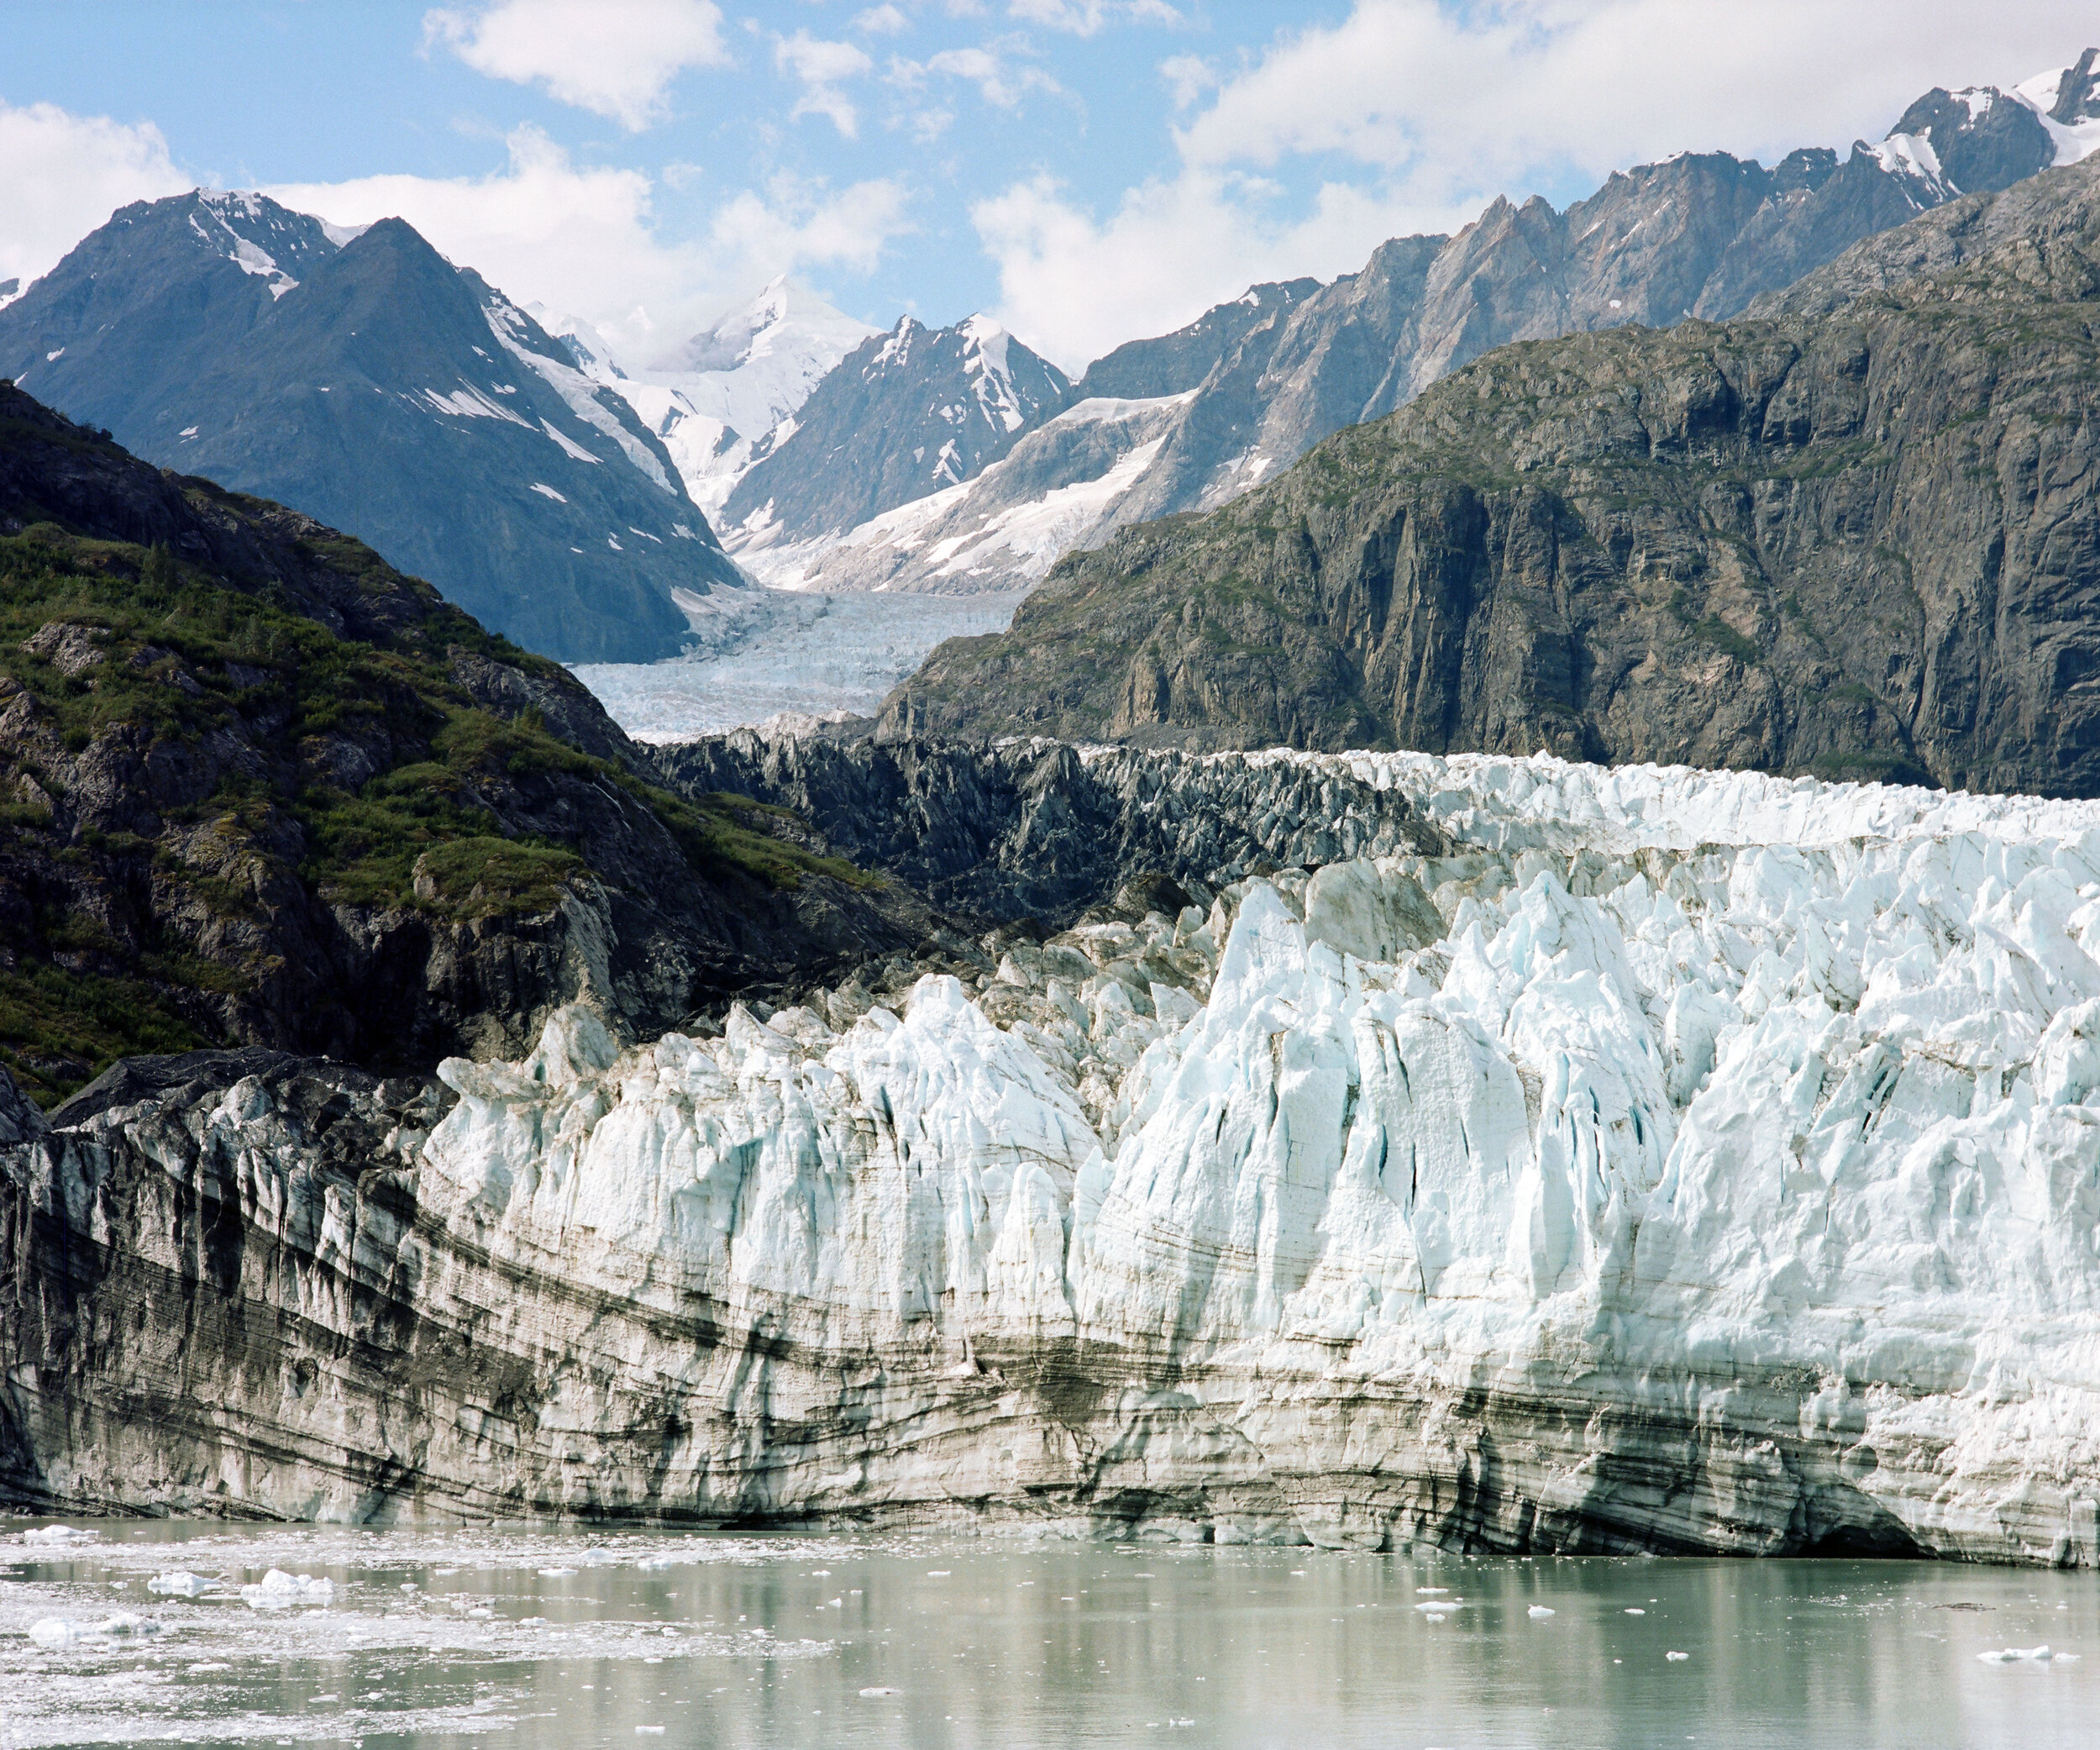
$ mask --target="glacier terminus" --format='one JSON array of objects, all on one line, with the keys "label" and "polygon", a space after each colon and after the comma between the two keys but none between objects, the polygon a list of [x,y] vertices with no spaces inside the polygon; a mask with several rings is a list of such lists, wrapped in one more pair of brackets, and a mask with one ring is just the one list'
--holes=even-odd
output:
[{"label": "glacier terminus", "polygon": [[537,1513],[717,1523],[1051,1521],[1185,1541],[1518,1552],[1929,1554],[2003,1563],[2100,1564],[2100,805],[1489,755],[1147,753],[1094,748],[1078,762],[1168,821],[1228,809],[1272,852],[1181,870],[1182,908],[1100,907],[1048,940],[1007,939],[983,976],[930,975],[881,1001],[856,978],[782,1008],[737,1006],[722,1027],[622,1043],[585,1002],[556,1011],[524,1060],[445,1063],[441,1089],[252,1050],[97,1086],[48,1118],[20,1100],[4,1116],[0,1216],[33,1288],[9,1303],[0,1439],[11,1490],[51,1509],[235,1512],[377,1522],[422,1513]]}]

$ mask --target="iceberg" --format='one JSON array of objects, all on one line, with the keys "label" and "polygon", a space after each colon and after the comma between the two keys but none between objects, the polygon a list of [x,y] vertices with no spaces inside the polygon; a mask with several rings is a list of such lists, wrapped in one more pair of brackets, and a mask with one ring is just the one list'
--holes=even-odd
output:
[{"label": "iceberg", "polygon": [[333,1599],[333,1585],[328,1578],[291,1574],[275,1568],[269,1569],[261,1582],[239,1587],[240,1596],[255,1610],[281,1610],[305,1605],[326,1605]]}]

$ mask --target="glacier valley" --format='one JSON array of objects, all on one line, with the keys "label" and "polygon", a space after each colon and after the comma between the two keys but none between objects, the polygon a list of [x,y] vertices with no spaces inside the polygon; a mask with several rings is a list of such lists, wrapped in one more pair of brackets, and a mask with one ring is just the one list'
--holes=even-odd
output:
[{"label": "glacier valley", "polygon": [[[414,1514],[542,1514],[711,1522],[1049,1521],[1193,1542],[1515,1552],[1929,1554],[2000,1563],[2100,1564],[2100,806],[1497,756],[1147,754],[1064,749],[1065,765],[1170,828],[1171,878],[1046,938],[1009,927],[907,985],[866,975],[654,1041],[617,1041],[583,1001],[556,1012],[524,1061],[444,1064],[440,1089],[257,1052],[90,1091],[46,1120],[18,1099],[0,1117],[0,1229],[8,1267],[0,1478],[24,1505],[382,1520]],[[1214,816],[1251,824],[1229,844],[1202,829]]]}]

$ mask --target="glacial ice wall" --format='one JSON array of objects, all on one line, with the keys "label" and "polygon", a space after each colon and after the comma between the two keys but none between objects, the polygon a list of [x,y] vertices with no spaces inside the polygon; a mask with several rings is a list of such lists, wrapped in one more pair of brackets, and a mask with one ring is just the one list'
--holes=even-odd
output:
[{"label": "glacial ice wall", "polygon": [[1245,781],[1244,765],[1294,760],[1434,824],[1449,849],[1241,875],[1178,916],[1089,922],[1042,943],[1008,933],[981,975],[930,977],[886,1002],[856,980],[781,1012],[735,1011],[721,1035],[619,1046],[585,1009],[561,1011],[522,1063],[447,1063],[452,1109],[285,1069],[190,1098],[113,1106],[59,1131],[0,1134],[1,1229],[48,1232],[39,1310],[5,1332],[28,1359],[0,1385],[0,1449],[34,1452],[45,1499],[369,1516],[422,1508],[744,1519],[1046,1513],[1177,1537],[1550,1550],[1874,1551],[2100,1564],[2100,806],[1508,758],[1266,754],[1157,757],[1163,810]]},{"label": "glacial ice wall", "polygon": [[775,1507],[820,1511],[1031,1492],[1144,1509],[1219,1534],[1761,1549],[1842,1547],[2100,1562],[2100,808],[1713,774],[1400,755],[1347,760],[1441,824],[1462,849],[1247,879],[1179,918],[1084,927],[1042,949],[1011,952],[980,989],[928,977],[897,1014],[838,999],[621,1054],[581,1011],[564,1015],[524,1065],[448,1064],[460,1101],[423,1150],[424,1196],[501,1253],[592,1260],[597,1285],[643,1296],[673,1277],[744,1324],[899,1377],[899,1353],[1024,1382],[1053,1353],[1089,1401],[1016,1408],[1043,1437],[923,1473],[909,1448],[823,1456],[774,1478]]}]

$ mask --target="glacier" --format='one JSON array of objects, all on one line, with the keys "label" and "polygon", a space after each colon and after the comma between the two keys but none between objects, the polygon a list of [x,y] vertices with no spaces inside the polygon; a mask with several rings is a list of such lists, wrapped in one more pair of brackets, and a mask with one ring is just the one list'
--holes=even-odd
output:
[{"label": "glacier", "polygon": [[[1006,931],[982,971],[878,991],[857,975],[782,1010],[737,1006],[719,1031],[622,1044],[580,1003],[557,1012],[525,1060],[444,1064],[444,1101],[344,1080],[302,1093],[282,1068],[59,1120],[0,1113],[0,1230],[93,1253],[92,1304],[50,1282],[8,1331],[24,1357],[0,1395],[0,1448],[32,1452],[39,1500],[378,1518],[407,1511],[541,1511],[755,1521],[1042,1516],[1163,1538],[1533,1551],[1926,1553],[1972,1560],[2100,1564],[2100,805],[1493,756],[1137,754],[1093,748],[1173,819],[1226,792],[1265,810],[1256,837],[1333,854],[1183,871],[1179,912],[1101,909],[1047,940]],[[1435,849],[1399,851],[1337,801],[1370,795]],[[328,1144],[313,1114],[355,1108],[364,1128]],[[157,1295],[165,1336],[129,1322]]]}]

